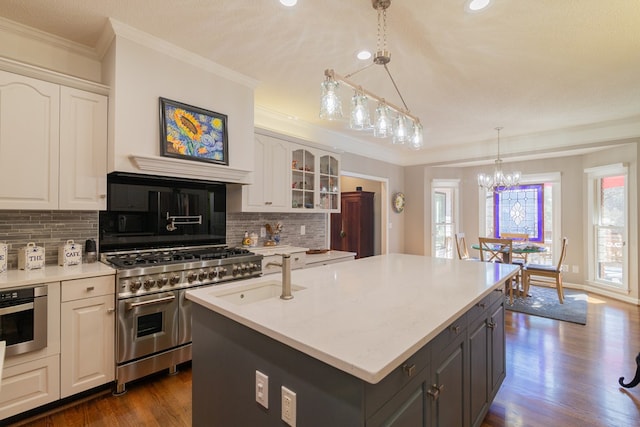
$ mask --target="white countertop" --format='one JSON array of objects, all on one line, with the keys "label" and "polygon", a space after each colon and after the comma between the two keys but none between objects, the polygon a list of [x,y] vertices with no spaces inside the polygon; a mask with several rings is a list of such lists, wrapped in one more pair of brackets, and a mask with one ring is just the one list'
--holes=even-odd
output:
[{"label": "white countertop", "polygon": [[0,274],[0,289],[11,287],[68,280],[107,275],[115,275],[116,270],[100,262],[93,263],[85,263],[78,265],[64,267],[53,265],[48,265],[43,268],[34,270],[8,270]]},{"label": "white countertop", "polygon": [[257,254],[261,254],[265,257],[280,254],[288,254],[302,252],[306,252],[309,248],[291,246],[287,245],[277,245],[275,246],[247,247],[248,250]]},{"label": "white countertop", "polygon": [[312,264],[326,262],[344,258],[353,258],[358,254],[355,252],[348,252],[344,251],[330,250],[325,253],[319,254],[306,254],[306,265]]},{"label": "white countertop", "polygon": [[276,297],[246,305],[237,305],[216,297],[215,294],[252,283],[280,281],[280,274],[188,291],[187,298],[276,340],[370,383],[376,383],[430,341],[448,325],[494,289],[502,286],[507,277],[515,275],[519,267],[511,265],[439,259],[414,255],[393,254],[365,258],[306,269],[292,271],[292,284],[307,288],[296,292],[292,300],[285,301]]}]

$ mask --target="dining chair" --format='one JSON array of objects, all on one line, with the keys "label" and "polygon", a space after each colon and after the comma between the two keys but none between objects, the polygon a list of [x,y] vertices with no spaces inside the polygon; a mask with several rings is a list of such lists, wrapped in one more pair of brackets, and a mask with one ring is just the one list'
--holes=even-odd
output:
[{"label": "dining chair", "polygon": [[465,233],[455,233],[455,240],[457,253],[460,260],[475,261],[479,261],[479,258],[473,258],[469,256],[468,248],[466,242]]},{"label": "dining chair", "polygon": [[[513,252],[513,241],[510,239],[490,238],[486,237],[479,237],[480,255],[480,260],[486,262],[511,263]],[[505,284],[509,293],[510,304],[513,304],[513,300],[514,288],[519,291],[521,279],[522,265],[519,265],[519,271],[513,280],[514,284],[508,281]]]},{"label": "dining chair", "polygon": [[[519,242],[520,243],[529,241],[529,235],[526,233],[502,233],[500,237],[504,239],[509,239],[515,242]],[[528,254],[526,253],[522,254],[514,253],[512,255],[512,263],[525,265],[528,261]]]},{"label": "dining chair", "polygon": [[[532,283],[532,277],[538,277],[551,278],[555,280],[555,285],[560,303],[563,304],[564,298],[562,276],[562,265],[566,257],[568,242],[568,238],[564,237],[562,241],[561,253],[557,265],[551,265],[529,264],[524,268],[522,278],[525,296],[528,294],[529,288]],[[533,285],[546,286],[553,285],[553,283],[548,280],[543,280],[533,278]]]}]

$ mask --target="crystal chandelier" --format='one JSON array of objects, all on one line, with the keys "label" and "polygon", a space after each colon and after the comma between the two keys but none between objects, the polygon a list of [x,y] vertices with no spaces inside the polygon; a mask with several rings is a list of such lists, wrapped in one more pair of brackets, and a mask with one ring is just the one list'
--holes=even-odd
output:
[{"label": "crystal chandelier", "polygon": [[[341,100],[337,93],[341,83],[355,91],[351,100],[350,127],[355,130],[373,130],[374,137],[383,138],[391,138],[393,145],[406,145],[414,149],[419,149],[423,147],[423,128],[418,117],[411,113],[391,74],[387,65],[390,61],[390,53],[387,49],[386,34],[386,11],[392,0],[372,0],[372,7],[377,10],[378,18],[377,48],[371,64],[344,76],[335,73],[333,69],[325,69],[325,80],[321,85],[321,96],[320,119],[335,120],[343,117]],[[368,68],[373,65],[382,65],[390,79],[401,101],[404,108],[395,105],[365,89],[350,80],[353,75]],[[369,98],[377,102],[372,123],[368,104]]]},{"label": "crystal chandelier", "polygon": [[487,191],[498,192],[506,190],[518,185],[521,177],[520,171],[516,171],[509,173],[504,173],[502,169],[502,161],[500,157],[500,131],[504,128],[500,127],[496,127],[498,134],[498,153],[493,174],[479,173],[477,178],[479,186]]}]

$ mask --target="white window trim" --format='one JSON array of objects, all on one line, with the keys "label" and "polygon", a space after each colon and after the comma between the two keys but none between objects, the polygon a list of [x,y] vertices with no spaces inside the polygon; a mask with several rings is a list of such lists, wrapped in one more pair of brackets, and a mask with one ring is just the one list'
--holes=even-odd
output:
[{"label": "white window trim", "polygon": [[[628,261],[629,255],[629,245],[627,244],[629,239],[629,211],[630,207],[629,198],[629,166],[625,163],[617,163],[608,165],[584,169],[587,181],[587,218],[586,222],[587,228],[587,267],[588,269],[586,281],[587,285],[597,288],[615,293],[620,293],[626,295],[630,292],[630,285],[629,276],[630,274]],[[598,201],[598,196],[596,193],[596,180],[604,177],[624,174],[625,178],[625,219],[623,261],[623,282],[620,287],[612,285],[608,282],[600,281],[596,280],[595,249],[595,238],[594,234],[595,214],[598,210],[597,205]]]},{"label": "white window trim", "polygon": [[[431,207],[431,253],[434,257],[436,252],[435,244],[436,246],[435,237],[435,225],[434,218],[436,217],[435,212],[435,205],[434,201],[435,191],[438,188],[450,188],[454,189],[453,201],[454,229],[454,235],[459,232],[459,225],[460,219],[459,204],[460,185],[461,179],[433,179],[431,183],[431,197],[430,201]],[[456,258],[454,250],[454,259]]]}]

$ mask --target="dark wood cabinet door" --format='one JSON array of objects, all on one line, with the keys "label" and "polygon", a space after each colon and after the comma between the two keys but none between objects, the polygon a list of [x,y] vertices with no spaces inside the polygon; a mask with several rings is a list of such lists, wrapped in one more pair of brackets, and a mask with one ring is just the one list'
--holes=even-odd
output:
[{"label": "dark wood cabinet door", "polygon": [[373,205],[375,193],[371,192],[358,191],[356,192],[345,192],[341,194],[341,213],[331,214],[331,249],[337,250],[348,251],[357,253],[356,258],[360,258],[374,255],[374,232]]}]

